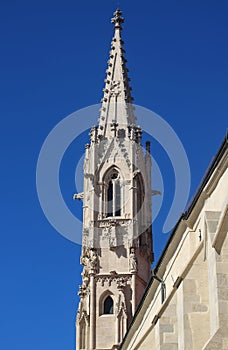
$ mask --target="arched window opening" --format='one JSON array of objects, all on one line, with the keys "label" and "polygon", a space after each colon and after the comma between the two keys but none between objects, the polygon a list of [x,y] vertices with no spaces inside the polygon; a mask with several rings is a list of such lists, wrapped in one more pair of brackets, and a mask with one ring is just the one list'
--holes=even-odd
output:
[{"label": "arched window opening", "polygon": [[107,217],[117,216],[121,216],[121,191],[119,175],[118,171],[114,168],[111,173],[110,172],[105,180],[106,188],[106,194],[105,198],[106,208]]},{"label": "arched window opening", "polygon": [[113,185],[112,181],[109,181],[108,188],[107,198],[108,204],[108,216],[113,216]]},{"label": "arched window opening", "polygon": [[135,179],[135,185],[137,189],[137,191],[135,191],[136,199],[135,197],[136,203],[136,213],[135,213],[138,217],[138,222],[141,224],[143,220],[143,215],[142,208],[145,198],[145,194],[144,185],[142,177],[138,174]]},{"label": "arched window opening", "polygon": [[119,182],[116,183],[116,189],[115,187],[116,193],[116,199],[115,212],[115,216],[121,216],[121,191]]},{"label": "arched window opening", "polygon": [[104,307],[103,314],[113,314],[113,299],[109,296],[105,299],[104,303]]}]

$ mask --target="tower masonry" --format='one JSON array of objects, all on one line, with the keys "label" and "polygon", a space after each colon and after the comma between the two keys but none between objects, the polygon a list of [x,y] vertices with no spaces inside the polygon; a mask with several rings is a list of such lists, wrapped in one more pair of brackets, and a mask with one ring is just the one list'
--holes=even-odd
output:
[{"label": "tower masonry", "polygon": [[151,264],[153,260],[152,233],[151,225],[152,221],[151,188],[151,164],[150,145],[148,141],[144,150],[142,146],[142,128],[136,124],[126,62],[121,35],[123,19],[119,8],[114,14],[112,21],[114,25],[114,35],[112,41],[105,82],[104,92],[102,100],[98,125],[92,127],[90,134],[90,143],[86,145],[84,164],[84,193],[74,197],[83,197],[83,226],[81,262],[83,266],[82,279],[82,284],[79,289],[80,300],[76,323],[77,332],[76,339],[76,350],[108,350],[117,349],[126,332],[145,289],[151,275]]}]

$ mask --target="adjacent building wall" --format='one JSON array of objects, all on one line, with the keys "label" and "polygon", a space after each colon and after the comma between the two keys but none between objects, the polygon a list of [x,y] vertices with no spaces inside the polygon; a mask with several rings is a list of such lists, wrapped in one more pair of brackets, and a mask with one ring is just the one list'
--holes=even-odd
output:
[{"label": "adjacent building wall", "polygon": [[223,350],[228,349],[228,223],[228,161],[227,142],[224,149],[217,155],[218,160],[208,172],[206,181],[204,181],[194,203],[191,207],[188,215],[182,218],[175,229],[173,235],[160,260],[159,264],[155,269],[156,276],[165,282],[166,294],[163,304],[161,300],[161,283],[153,278],[148,287],[126,336],[120,348],[122,350],[151,349],[158,350],[209,350],[216,349]]}]

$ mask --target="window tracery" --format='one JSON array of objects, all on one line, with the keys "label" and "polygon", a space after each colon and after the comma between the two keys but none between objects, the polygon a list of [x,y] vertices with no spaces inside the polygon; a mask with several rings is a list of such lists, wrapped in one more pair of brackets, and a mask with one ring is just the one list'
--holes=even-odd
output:
[{"label": "window tracery", "polygon": [[120,175],[117,169],[113,168],[106,176],[104,181],[105,187],[104,201],[105,203],[105,216],[108,217],[112,217],[121,216],[121,192],[120,179]]}]

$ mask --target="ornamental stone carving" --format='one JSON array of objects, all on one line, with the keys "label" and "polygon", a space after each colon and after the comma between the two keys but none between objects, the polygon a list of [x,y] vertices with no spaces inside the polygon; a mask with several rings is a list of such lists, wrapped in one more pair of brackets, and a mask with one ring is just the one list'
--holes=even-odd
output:
[{"label": "ornamental stone carving", "polygon": [[111,275],[112,274],[104,276],[99,276],[95,277],[95,279],[97,283],[101,283],[101,286],[104,286],[106,282],[110,288],[113,282],[116,282],[117,286],[117,288],[121,288],[120,289],[126,286],[129,281],[131,281],[131,276],[120,276],[115,274]]},{"label": "ornamental stone carving", "polygon": [[99,265],[99,261],[97,251],[95,249],[91,249],[90,252],[90,264],[91,272],[96,273],[98,272]]},{"label": "ornamental stone carving", "polygon": [[125,288],[127,284],[127,282],[126,278],[122,277],[121,277],[117,279],[117,288],[121,290]]},{"label": "ornamental stone carving", "polygon": [[87,288],[87,287],[89,283],[89,279],[90,281],[89,277],[88,270],[86,266],[85,265],[82,273],[82,276],[83,286]]},{"label": "ornamental stone carving", "polygon": [[81,264],[84,265],[83,276],[84,279],[85,277],[85,282],[87,282],[87,276],[91,273],[96,273],[98,272],[99,264],[99,260],[98,255],[96,249],[93,248],[89,249],[88,248],[86,249],[84,245],[83,248],[83,252],[81,258]]},{"label": "ornamental stone carving", "polygon": [[131,272],[137,272],[137,258],[135,252],[135,248],[131,247],[133,248],[130,248],[129,263],[129,268]]},{"label": "ornamental stone carving", "polygon": [[121,91],[120,86],[120,81],[113,81],[111,84],[110,88],[111,96],[117,96],[119,95]]}]

